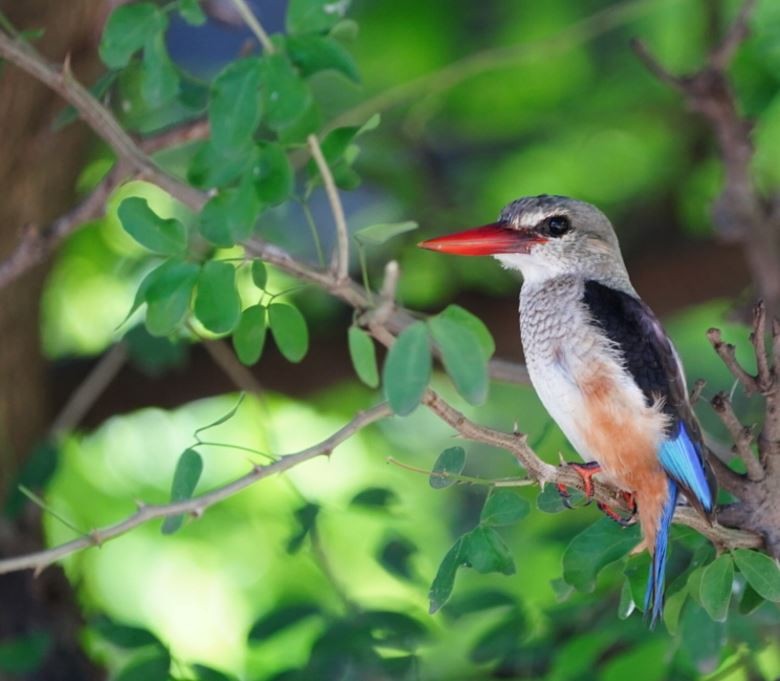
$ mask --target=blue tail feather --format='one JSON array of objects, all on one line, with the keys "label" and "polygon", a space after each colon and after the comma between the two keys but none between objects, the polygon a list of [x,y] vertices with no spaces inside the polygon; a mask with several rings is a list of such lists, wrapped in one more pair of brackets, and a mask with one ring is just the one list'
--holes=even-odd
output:
[{"label": "blue tail feather", "polygon": [[650,619],[650,629],[654,628],[663,611],[665,583],[665,576],[670,530],[679,492],[679,488],[673,480],[668,479],[668,494],[659,523],[649,574],[644,607],[645,617]]},{"label": "blue tail feather", "polygon": [[684,423],[680,420],[675,434],[670,438],[662,443],[658,455],[661,463],[667,474],[680,485],[694,504],[697,500],[704,512],[710,512],[714,506],[713,494],[699,450],[692,440],[685,427]]}]

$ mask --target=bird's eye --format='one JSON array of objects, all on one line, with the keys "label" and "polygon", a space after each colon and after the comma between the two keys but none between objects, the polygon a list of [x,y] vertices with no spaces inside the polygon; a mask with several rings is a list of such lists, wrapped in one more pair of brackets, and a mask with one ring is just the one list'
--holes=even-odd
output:
[{"label": "bird's eye", "polygon": [[562,236],[571,230],[571,224],[569,218],[563,215],[555,215],[546,219],[543,224],[544,231],[552,237],[557,238]]}]

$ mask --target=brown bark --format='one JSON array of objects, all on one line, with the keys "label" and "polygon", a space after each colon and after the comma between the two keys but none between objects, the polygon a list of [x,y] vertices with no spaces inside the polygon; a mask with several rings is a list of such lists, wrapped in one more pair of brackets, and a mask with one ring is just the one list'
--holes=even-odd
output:
[{"label": "brown bark", "polygon": [[[64,104],[52,92],[7,63],[0,72],[0,185],[4,192],[0,207],[0,257],[6,257],[20,241],[19,226],[40,227],[72,205],[74,184],[92,136],[81,124],[58,133],[52,132],[51,123]],[[11,285],[0,290],[0,490],[0,505],[26,454],[44,434],[49,420],[46,364],[39,347],[39,302],[46,270],[45,265],[33,269]],[[10,575],[0,580],[0,642],[35,632],[46,632],[53,642],[42,668],[25,679],[92,679],[103,678],[82,653],[77,638],[81,616],[62,571],[55,569],[36,579],[31,575]],[[96,41],[106,6],[93,0],[71,0],[67,2],[0,0],[0,10],[18,29],[45,28],[45,34],[34,43],[52,61],[70,54],[74,72],[90,81],[97,74]],[[39,514],[33,510],[14,525],[0,517],[0,554],[10,555],[40,547]]]}]

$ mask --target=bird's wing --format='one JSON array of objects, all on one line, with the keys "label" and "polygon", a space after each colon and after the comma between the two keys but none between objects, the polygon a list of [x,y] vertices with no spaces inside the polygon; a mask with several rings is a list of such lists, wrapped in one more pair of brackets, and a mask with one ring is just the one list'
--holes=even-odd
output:
[{"label": "bird's wing", "polygon": [[667,474],[678,483],[691,503],[705,513],[712,510],[714,493],[711,473],[702,456],[704,448],[701,432],[690,404],[684,375],[677,353],[658,320],[650,308],[638,298],[595,281],[589,281],[585,284],[583,301],[589,312],[593,323],[599,327],[615,345],[622,357],[624,365],[644,394],[648,405],[663,398],[663,411],[671,418],[667,436],[658,453],[659,459]]}]

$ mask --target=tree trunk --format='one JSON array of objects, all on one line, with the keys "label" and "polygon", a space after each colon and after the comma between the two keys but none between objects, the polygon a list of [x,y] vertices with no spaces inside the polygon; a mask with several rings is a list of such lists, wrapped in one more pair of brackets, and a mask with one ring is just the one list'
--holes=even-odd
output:
[{"label": "tree trunk", "polygon": [[[3,149],[0,159],[0,186],[4,192],[0,206],[0,258],[5,258],[14,249],[24,228],[41,227],[72,205],[74,184],[92,137],[81,123],[55,134],[50,125],[64,103],[54,94],[9,64],[3,64],[0,73],[0,126]],[[39,302],[46,270],[45,266],[33,269],[0,293],[0,507],[21,465],[35,443],[44,436],[49,419],[46,360],[41,355],[39,337]],[[57,567],[36,578],[27,573],[0,577],[0,644],[38,631],[47,634],[51,642],[44,664],[24,679],[54,680],[101,679],[105,675],[84,656],[77,639],[82,617],[62,571]],[[33,43],[48,59],[60,61],[69,53],[74,72],[83,79],[92,80],[98,72],[96,41],[106,10],[105,3],[92,0],[70,0],[61,3],[48,0],[0,0],[0,10],[18,29],[44,28],[46,32]],[[29,508],[14,524],[0,516],[0,555],[10,555],[40,548],[42,540],[38,510]]]}]

